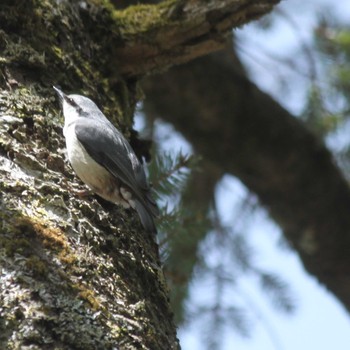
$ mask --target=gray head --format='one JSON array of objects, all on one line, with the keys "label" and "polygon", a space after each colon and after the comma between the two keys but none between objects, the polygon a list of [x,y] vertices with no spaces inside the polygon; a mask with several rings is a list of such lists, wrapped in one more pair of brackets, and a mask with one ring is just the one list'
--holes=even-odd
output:
[{"label": "gray head", "polygon": [[75,94],[67,95],[58,88],[54,86],[53,87],[58,95],[62,106],[63,112],[66,122],[66,123],[72,121],[76,120],[77,118],[82,117],[103,120],[107,120],[104,115],[97,106],[92,100],[84,96]]}]

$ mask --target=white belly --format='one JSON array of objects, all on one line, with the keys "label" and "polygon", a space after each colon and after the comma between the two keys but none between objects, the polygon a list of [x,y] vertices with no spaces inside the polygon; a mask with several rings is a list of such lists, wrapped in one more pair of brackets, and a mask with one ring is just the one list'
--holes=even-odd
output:
[{"label": "white belly", "polygon": [[103,198],[111,202],[125,204],[123,199],[120,195],[119,181],[113,176],[103,167],[93,160],[76,137],[75,126],[71,125],[70,127],[64,129],[64,134],[66,139],[66,143],[68,158],[74,170],[80,179],[87,185],[97,194]]}]

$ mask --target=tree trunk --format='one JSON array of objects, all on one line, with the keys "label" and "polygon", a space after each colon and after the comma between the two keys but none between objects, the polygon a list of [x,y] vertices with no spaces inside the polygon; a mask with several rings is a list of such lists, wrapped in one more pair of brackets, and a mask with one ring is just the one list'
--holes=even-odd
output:
[{"label": "tree trunk", "polygon": [[81,349],[171,349],[179,347],[168,301],[167,290],[158,256],[158,248],[151,237],[146,235],[134,213],[98,201],[96,197],[81,198],[75,193],[82,186],[65,160],[62,130],[62,119],[52,85],[59,85],[67,93],[76,92],[90,96],[129,138],[136,103],[140,96],[136,77],[180,63],[221,47],[231,28],[246,22],[270,10],[275,1],[254,0],[208,1],[166,1],[158,5],[138,6],[116,13],[111,6],[105,7],[97,1],[83,2],[44,0],[2,1],[0,9],[0,184],[1,188],[0,271],[0,348]]}]

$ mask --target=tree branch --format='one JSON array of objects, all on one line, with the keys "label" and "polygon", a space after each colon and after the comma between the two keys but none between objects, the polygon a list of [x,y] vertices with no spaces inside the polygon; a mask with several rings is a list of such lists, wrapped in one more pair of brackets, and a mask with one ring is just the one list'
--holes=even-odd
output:
[{"label": "tree branch", "polygon": [[145,103],[148,109],[153,109],[159,116],[175,125],[192,144],[198,153],[221,169],[236,176],[252,191],[258,195],[262,204],[267,207],[271,215],[282,228],[287,239],[300,256],[306,269],[335,294],[350,311],[350,214],[350,191],[347,183],[334,163],[330,154],[321,141],[306,128],[304,124],[292,116],[269,96],[261,91],[246,78],[233,53],[228,51],[196,60],[188,65],[174,68],[166,74],[149,79],[145,85],[147,96]]},{"label": "tree branch", "polygon": [[249,22],[269,12],[280,0],[223,0],[219,1],[213,0],[206,1],[200,0],[185,0],[174,1],[163,1],[157,5],[142,5],[130,7],[123,11],[114,11],[114,18],[118,35],[118,42],[114,46],[119,68],[122,74],[126,76],[138,76],[165,69],[172,65],[187,62],[195,58],[223,48],[227,37],[233,28]]}]

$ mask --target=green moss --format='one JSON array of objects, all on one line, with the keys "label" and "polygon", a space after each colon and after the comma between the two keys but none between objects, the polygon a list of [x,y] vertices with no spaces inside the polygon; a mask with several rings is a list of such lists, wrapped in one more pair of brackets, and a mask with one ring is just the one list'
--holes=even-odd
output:
[{"label": "green moss", "polygon": [[21,39],[7,35],[4,31],[0,30],[0,46],[1,42],[5,43],[4,48],[1,53],[1,61],[2,63],[22,65],[34,67],[39,68],[45,67],[45,57],[43,52],[40,53],[27,43]]},{"label": "green moss", "polygon": [[78,297],[88,303],[93,310],[96,311],[101,309],[101,304],[93,290],[85,288],[81,286],[77,287],[82,290],[78,293]]},{"label": "green moss", "polygon": [[37,256],[35,255],[31,255],[26,261],[26,266],[28,270],[30,270],[33,276],[41,278],[46,276],[48,272],[48,269],[47,262],[41,259]]},{"label": "green moss", "polygon": [[8,257],[12,257],[16,254],[14,253],[20,254],[24,256],[28,255],[31,251],[31,247],[30,243],[27,239],[23,238],[15,238],[15,239],[4,236],[3,236],[1,237],[0,238],[0,246],[4,247],[5,251],[5,253]]},{"label": "green moss", "polygon": [[114,7],[110,0],[88,0],[89,4],[93,5],[97,7],[102,7],[109,10],[109,11],[113,11],[114,9]]},{"label": "green moss", "polygon": [[69,266],[74,271],[74,265],[77,260],[77,256],[72,251],[65,235],[60,229],[49,227],[44,221],[40,221],[40,219],[27,217],[16,217],[13,222],[13,227],[12,227],[15,237],[10,239],[5,236],[2,239],[7,254],[12,256],[16,253],[26,256],[30,256],[28,264],[40,275],[40,271],[45,272],[39,261],[33,260],[32,254],[34,249],[40,244],[41,247],[46,249],[55,254],[60,261],[65,265]]},{"label": "green moss", "polygon": [[140,34],[151,31],[156,28],[158,28],[166,24],[169,25],[169,19],[166,15],[177,2],[176,0],[169,0],[167,1],[162,1],[159,5],[145,4],[141,4],[127,7],[124,11],[113,11],[112,16],[116,23],[117,28],[121,31],[122,35],[123,30],[129,34]]},{"label": "green moss", "polygon": [[52,45],[51,47],[52,51],[52,53],[54,53],[58,59],[62,59],[64,54],[63,53],[62,47],[61,49],[60,47],[56,45]]}]

